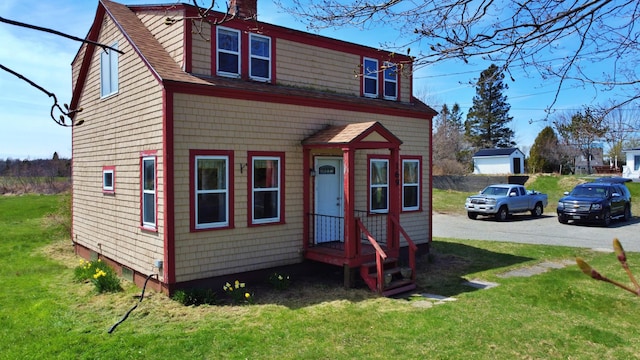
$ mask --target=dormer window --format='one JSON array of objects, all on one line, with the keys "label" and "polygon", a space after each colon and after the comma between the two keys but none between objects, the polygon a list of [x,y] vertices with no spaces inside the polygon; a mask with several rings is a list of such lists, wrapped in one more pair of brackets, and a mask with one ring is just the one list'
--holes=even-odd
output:
[{"label": "dormer window", "polygon": [[254,80],[263,81],[271,81],[271,39],[268,37],[255,34],[249,34],[250,50],[250,78]]},{"label": "dormer window", "polygon": [[384,75],[384,99],[391,100],[397,100],[397,82],[398,84],[397,75],[397,65],[389,62],[385,62]]},{"label": "dormer window", "polygon": [[365,97],[378,97],[378,78],[379,74],[378,65],[378,61],[374,59],[364,58],[362,71],[363,77],[363,93]]},{"label": "dormer window", "polygon": [[227,28],[217,27],[217,74],[223,76],[240,77],[240,31]]}]

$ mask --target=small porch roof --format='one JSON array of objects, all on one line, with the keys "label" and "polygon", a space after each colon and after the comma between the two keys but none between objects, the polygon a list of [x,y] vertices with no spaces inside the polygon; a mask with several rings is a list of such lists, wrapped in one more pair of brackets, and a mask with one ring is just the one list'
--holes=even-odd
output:
[{"label": "small porch roof", "polygon": [[302,145],[306,146],[321,147],[331,147],[348,145],[352,146],[357,143],[360,143],[362,147],[368,147],[377,148],[376,144],[391,144],[398,146],[403,142],[376,120],[370,122],[356,123],[337,126],[329,126],[315,133],[302,141]]}]

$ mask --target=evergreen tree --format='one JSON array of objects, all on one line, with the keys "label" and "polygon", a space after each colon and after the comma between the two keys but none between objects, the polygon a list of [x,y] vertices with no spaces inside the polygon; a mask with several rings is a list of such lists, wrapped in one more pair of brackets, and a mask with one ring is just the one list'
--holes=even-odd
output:
[{"label": "evergreen tree", "polygon": [[550,173],[560,170],[561,154],[559,151],[559,141],[557,136],[552,127],[547,126],[538,134],[530,150],[528,163],[530,172],[537,172]]},{"label": "evergreen tree", "polygon": [[485,70],[481,74],[476,86],[476,94],[473,99],[473,105],[468,112],[465,124],[465,129],[467,137],[472,144],[477,148],[505,148],[514,146],[516,144],[512,139],[515,133],[507,125],[513,119],[509,115],[510,105],[506,102],[507,98],[502,92],[509,87],[503,83],[504,75],[496,65],[492,64]]}]

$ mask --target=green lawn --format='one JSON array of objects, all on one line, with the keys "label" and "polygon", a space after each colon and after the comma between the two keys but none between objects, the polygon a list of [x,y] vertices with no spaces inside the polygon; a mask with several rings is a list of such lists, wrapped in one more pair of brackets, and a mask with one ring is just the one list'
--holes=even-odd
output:
[{"label": "green lawn", "polygon": [[[151,292],[112,334],[107,332],[138,300],[139,289],[126,284],[122,293],[96,295],[91,284],[73,283],[73,269],[78,263],[63,229],[50,214],[57,213],[60,196],[0,197],[0,336],[0,359],[405,359],[620,359],[637,358],[640,344],[640,314],[637,310],[640,299],[611,285],[588,278],[574,265],[530,277],[501,277],[506,271],[534,265],[544,261],[572,260],[579,255],[603,273],[625,283],[629,282],[613,255],[572,248],[435,239],[431,256],[420,258],[417,294],[430,293],[452,297],[457,301],[435,304],[418,296],[409,300],[377,297],[363,287],[347,290],[341,289],[342,273],[327,273],[322,281],[294,278],[289,289],[281,291],[255,286],[255,305],[185,307],[161,295]],[[474,279],[496,282],[499,286],[486,290],[477,290],[461,283]],[[640,260],[639,253],[628,254],[632,269]]]}]

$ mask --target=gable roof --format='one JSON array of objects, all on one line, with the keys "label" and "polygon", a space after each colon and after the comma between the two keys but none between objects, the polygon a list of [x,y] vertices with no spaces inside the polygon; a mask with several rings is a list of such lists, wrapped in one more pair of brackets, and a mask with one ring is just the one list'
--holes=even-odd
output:
[{"label": "gable roof", "polygon": [[477,152],[472,156],[475,157],[479,157],[500,156],[508,156],[512,154],[517,151],[519,152],[519,149],[515,148],[494,148],[492,149],[482,149]]},{"label": "gable roof", "polygon": [[356,142],[365,140],[370,135],[375,133],[381,137],[376,137],[379,143],[383,138],[384,141],[400,145],[402,142],[379,122],[375,121],[370,122],[356,123],[339,126],[330,126],[315,133],[302,141],[302,145],[336,145],[351,144]]},{"label": "gable roof", "polygon": [[[151,73],[162,86],[181,92],[230,98],[239,98],[256,101],[265,101],[346,110],[404,116],[427,119],[437,115],[436,111],[421,101],[413,97],[411,103],[366,98],[354,95],[331,93],[310,89],[304,89],[251,81],[213,76],[209,77],[192,75],[184,71],[145,26],[130,7],[108,0],[99,0],[98,10],[86,40],[97,41],[105,14],[109,16],[145,64]],[[92,55],[97,45],[88,44],[82,60],[80,75],[74,89],[71,104],[74,109],[78,104]]]}]

